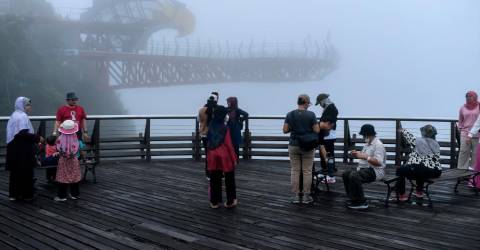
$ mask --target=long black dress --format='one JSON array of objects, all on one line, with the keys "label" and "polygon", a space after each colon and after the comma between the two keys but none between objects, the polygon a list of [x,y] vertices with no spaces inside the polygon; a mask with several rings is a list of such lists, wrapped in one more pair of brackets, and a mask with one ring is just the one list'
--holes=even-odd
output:
[{"label": "long black dress", "polygon": [[7,144],[6,166],[6,170],[10,171],[9,197],[17,199],[31,199],[34,195],[34,168],[37,163],[35,155],[37,149],[36,144],[39,138],[37,135],[29,133],[28,128],[19,132],[10,143]]}]

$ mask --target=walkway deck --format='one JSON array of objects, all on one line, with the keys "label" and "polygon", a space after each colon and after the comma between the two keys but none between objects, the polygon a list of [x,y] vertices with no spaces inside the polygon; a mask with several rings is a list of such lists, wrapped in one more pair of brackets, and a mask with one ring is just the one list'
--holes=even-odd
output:
[{"label": "walkway deck", "polygon": [[439,182],[432,187],[435,210],[415,205],[393,205],[388,209],[383,207],[385,185],[378,183],[366,185],[366,192],[371,200],[368,212],[351,211],[344,207],[345,198],[342,182],[335,183],[330,194],[321,193],[313,206],[290,205],[288,162],[258,161],[242,162],[237,171],[237,184],[240,206],[233,210],[213,210],[209,208],[207,198],[207,184],[203,174],[203,163],[186,160],[148,162],[104,162],[97,170],[98,184],[86,183],[81,186],[81,200],[58,203],[53,201],[54,189],[44,184],[43,173],[39,173],[39,196],[32,204],[8,201],[8,172],[0,172],[0,249],[157,249],[474,249],[478,248],[480,237],[480,198],[464,187],[455,196],[452,181]]}]

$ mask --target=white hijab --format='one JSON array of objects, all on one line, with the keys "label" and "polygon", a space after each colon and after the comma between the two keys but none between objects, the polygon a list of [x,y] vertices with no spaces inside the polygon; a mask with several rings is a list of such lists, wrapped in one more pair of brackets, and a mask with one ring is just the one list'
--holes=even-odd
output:
[{"label": "white hijab", "polygon": [[25,111],[26,104],[30,104],[30,99],[23,97],[18,97],[15,102],[15,111],[11,115],[7,125],[7,144],[11,142],[18,133],[23,130],[28,129],[29,133],[34,133],[34,130],[28,116]]}]

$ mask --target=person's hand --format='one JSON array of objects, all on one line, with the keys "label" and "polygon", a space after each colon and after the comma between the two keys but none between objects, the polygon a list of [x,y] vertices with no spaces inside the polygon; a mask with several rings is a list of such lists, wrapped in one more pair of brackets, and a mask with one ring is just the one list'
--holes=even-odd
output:
[{"label": "person's hand", "polygon": [[56,151],[53,155],[54,157],[58,157],[60,154],[57,152]]},{"label": "person's hand", "polygon": [[39,142],[43,144],[45,141],[45,140],[41,135],[39,138]]}]

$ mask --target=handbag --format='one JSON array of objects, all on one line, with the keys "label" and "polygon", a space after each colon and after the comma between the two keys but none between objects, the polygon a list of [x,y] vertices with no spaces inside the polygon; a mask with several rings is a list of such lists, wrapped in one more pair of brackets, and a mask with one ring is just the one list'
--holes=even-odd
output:
[{"label": "handbag", "polygon": [[304,151],[309,151],[318,147],[319,143],[319,141],[318,134],[314,133],[315,132],[311,132],[301,135],[297,135],[296,137],[299,143],[299,147]]}]

